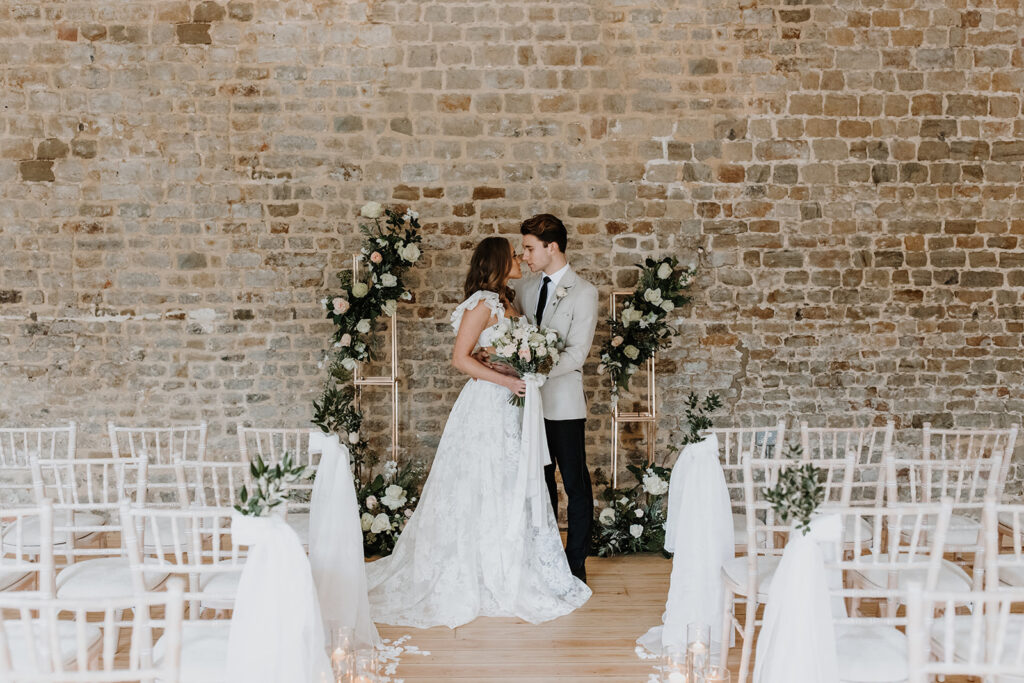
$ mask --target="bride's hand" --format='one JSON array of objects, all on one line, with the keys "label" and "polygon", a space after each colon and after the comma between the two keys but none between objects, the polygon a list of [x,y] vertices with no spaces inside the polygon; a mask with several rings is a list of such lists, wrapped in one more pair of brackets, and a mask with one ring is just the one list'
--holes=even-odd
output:
[{"label": "bride's hand", "polygon": [[526,392],[526,385],[525,381],[517,377],[508,377],[504,383],[504,386],[510,390],[515,395],[519,397],[524,397]]}]

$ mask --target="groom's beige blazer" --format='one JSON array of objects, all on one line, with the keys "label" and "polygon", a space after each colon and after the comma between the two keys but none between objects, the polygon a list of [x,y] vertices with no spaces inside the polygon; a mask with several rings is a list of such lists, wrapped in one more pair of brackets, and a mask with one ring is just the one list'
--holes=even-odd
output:
[{"label": "groom's beige blazer", "polygon": [[[591,348],[597,323],[598,293],[596,287],[579,277],[570,267],[554,290],[549,292],[541,323],[542,327],[555,329],[565,342],[565,347],[541,390],[545,418],[549,420],[585,419],[587,415],[587,403],[583,388],[582,370]],[[511,282],[520,305],[529,322],[536,324],[535,314],[543,277],[543,272]]]}]

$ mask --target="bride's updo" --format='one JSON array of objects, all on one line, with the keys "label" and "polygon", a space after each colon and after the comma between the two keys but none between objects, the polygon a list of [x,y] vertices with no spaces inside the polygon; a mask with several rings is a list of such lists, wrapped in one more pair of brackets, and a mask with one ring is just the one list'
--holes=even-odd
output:
[{"label": "bride's updo", "polygon": [[485,290],[497,293],[510,303],[514,301],[515,293],[507,284],[514,265],[511,246],[506,238],[498,236],[484,238],[476,247],[472,256],[464,287],[466,299],[478,290]]}]

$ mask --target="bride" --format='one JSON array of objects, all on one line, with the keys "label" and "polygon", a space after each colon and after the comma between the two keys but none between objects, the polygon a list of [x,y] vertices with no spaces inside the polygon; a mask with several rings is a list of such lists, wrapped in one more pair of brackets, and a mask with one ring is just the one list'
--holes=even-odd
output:
[{"label": "bride", "polygon": [[581,606],[592,595],[588,586],[571,575],[550,503],[543,506],[545,514],[537,527],[529,514],[512,514],[530,504],[528,498],[515,499],[515,481],[520,458],[522,410],[509,403],[510,394],[525,395],[525,385],[522,379],[501,374],[473,358],[474,349],[488,347],[498,323],[518,314],[508,282],[522,275],[510,243],[503,237],[487,237],[475,248],[465,283],[465,299],[450,316],[456,334],[452,366],[470,377],[452,408],[416,510],[403,531],[391,555],[366,565],[371,612],[376,622],[425,628],[442,625],[453,628],[483,616],[514,616],[535,624],[564,615]]}]

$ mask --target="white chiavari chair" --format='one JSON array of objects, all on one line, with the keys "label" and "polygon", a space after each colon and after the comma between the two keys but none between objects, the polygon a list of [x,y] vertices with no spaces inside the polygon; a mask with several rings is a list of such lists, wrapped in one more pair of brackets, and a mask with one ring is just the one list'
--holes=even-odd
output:
[{"label": "white chiavari chair", "polygon": [[1001,458],[1002,466],[999,472],[997,487],[997,496],[1002,497],[1019,430],[1019,425],[1014,425],[1007,429],[936,429],[931,427],[930,423],[924,423],[922,431],[922,458],[932,460],[958,460],[991,458],[997,456]]},{"label": "white chiavari chair", "polygon": [[[124,544],[123,523],[120,513],[121,504],[145,501],[147,465],[146,459],[121,457],[66,460],[44,460],[32,458],[33,485],[40,500],[48,498],[54,501],[54,535],[78,538],[95,535],[94,542],[65,544],[61,550],[67,564],[56,575],[56,597],[61,599],[118,598],[132,594],[129,564]],[[145,588],[152,591],[162,580],[154,578]]]},{"label": "white chiavari chair", "polygon": [[[946,561],[940,588],[946,590],[958,590],[973,586],[980,589],[983,585],[984,565],[981,561],[985,549],[981,517],[986,498],[996,496],[1001,468],[1001,456],[996,455],[989,458],[971,458],[944,460],[906,459],[888,458],[887,463],[887,497],[890,505],[909,503],[927,503],[949,498],[953,505],[953,512],[945,542],[945,552],[971,556],[974,563],[974,575],[970,577],[954,563]],[[969,580],[968,586],[960,586],[959,581]]]},{"label": "white chiavari chair", "polygon": [[[907,636],[909,648],[909,683],[926,683],[949,676],[968,676],[1004,683],[1024,681],[1024,614],[1014,613],[1014,608],[1024,602],[1024,588],[978,591],[926,591],[916,582],[910,588],[907,598]],[[974,605],[971,614],[956,614],[956,606],[965,604]]]},{"label": "white chiavari chair", "polygon": [[[188,616],[182,631],[182,675],[188,681],[223,681],[230,624],[228,619],[201,619],[202,614],[209,609],[220,615],[234,606],[240,576],[246,559],[247,549],[234,543],[231,528],[232,512],[225,508],[158,509],[124,506],[125,528],[133,584],[137,590],[145,587],[149,575],[159,576],[168,574],[181,577],[186,583],[184,596],[188,606]],[[162,643],[158,643],[156,653],[158,662],[163,652]]]},{"label": "white chiavari chair", "polygon": [[785,422],[781,419],[774,426],[756,427],[730,427],[710,428],[701,432],[701,436],[716,434],[719,444],[719,457],[733,506],[733,521],[736,550],[745,553],[747,541],[747,528],[745,516],[743,485],[743,460],[749,458],[777,458],[783,456],[785,429]]},{"label": "white chiavari chair", "polygon": [[[730,642],[733,631],[742,638],[742,646],[738,681],[746,681],[750,671],[754,634],[758,619],[757,610],[767,602],[769,588],[784,551],[785,541],[791,527],[791,520],[782,523],[763,493],[777,484],[780,472],[787,467],[804,465],[802,461],[783,458],[747,458],[743,459],[746,538],[747,554],[726,562],[722,568],[724,593],[721,665],[726,667],[729,649],[725,644]],[[815,464],[819,469],[819,476],[826,489],[826,495],[832,504],[849,505],[855,461],[852,456],[842,460],[823,461]],[[744,603],[744,615],[742,624],[736,614],[736,605],[740,600]]]},{"label": "white chiavari chair", "polygon": [[[985,500],[985,513],[983,521],[985,542],[986,587],[993,589],[1001,586],[1024,587],[1024,503],[999,503],[994,499]],[[1001,527],[1009,528],[1009,533],[1005,533]],[[1003,539],[1008,537],[1009,541],[1008,545]]]},{"label": "white chiavari chair", "polygon": [[[141,683],[175,683],[179,681],[180,645],[183,604],[181,583],[170,581],[166,592],[141,594],[117,598],[52,599],[12,592],[0,593],[0,679],[8,683],[69,683],[73,681],[107,683],[137,681]],[[161,612],[166,654],[158,665],[152,662],[153,638],[151,611]],[[127,655],[118,654],[118,633],[125,624],[131,628],[130,646]],[[126,623],[121,623],[121,615],[130,610],[133,617]],[[61,614],[70,614],[72,618],[59,618]],[[99,619],[88,616],[100,614]]]},{"label": "white chiavari chair", "polygon": [[[42,596],[52,597],[54,591],[53,506],[49,500],[44,500],[36,507],[0,507],[0,529],[12,531],[0,556],[0,591],[17,590],[33,586],[36,593]],[[25,544],[25,529],[33,529],[30,545]]]},{"label": "white chiavari chair", "polygon": [[[40,503],[33,495],[30,460],[32,456],[53,459],[74,459],[76,452],[77,426],[73,421],[64,427],[40,428],[0,428],[0,506],[26,506]],[[38,518],[28,517],[17,528],[21,535],[20,546],[21,550],[30,550],[39,545],[39,529],[35,526]],[[66,539],[54,538],[52,542],[61,546]],[[8,539],[3,536],[3,551],[8,550]],[[4,527],[5,534],[11,529]]]},{"label": "white chiavari chair", "polygon": [[108,435],[112,457],[146,458],[148,464],[147,505],[179,506],[184,503],[177,498],[178,490],[174,466],[175,461],[204,461],[206,454],[207,423],[169,427],[139,427],[117,426],[112,422],[108,422]]},{"label": "white chiavari chair", "polygon": [[231,461],[179,461],[174,464],[179,492],[179,499],[191,506],[224,508],[231,509],[239,500],[239,493],[242,488],[251,484],[250,466],[247,462]]},{"label": "white chiavari chair", "polygon": [[[268,465],[278,463],[285,453],[290,453],[294,464],[308,467],[314,474],[318,470],[322,448],[310,447],[311,429],[255,428],[237,426],[240,456],[243,462],[249,462],[251,458],[257,455]],[[287,503],[287,512],[286,521],[296,532],[304,546],[308,546],[309,532],[309,508],[313,485],[313,477],[290,485],[294,492],[293,496]]]},{"label": "white chiavari chair", "polygon": [[894,432],[894,422],[890,421],[883,427],[848,428],[810,427],[805,420],[801,425],[802,459],[810,461],[845,459],[850,453],[854,455],[856,463],[855,467],[851,503],[884,506],[885,486],[885,474],[884,457],[892,448]]},{"label": "white chiavari chair", "polygon": [[[823,514],[841,515],[844,534],[828,552],[824,552],[826,571],[837,576],[830,588],[839,678],[842,683],[876,683],[880,681],[906,681],[908,674],[908,654],[906,637],[899,627],[906,627],[906,618],[896,607],[906,600],[906,585],[916,581],[933,588],[939,582],[942,569],[944,540],[952,510],[952,503],[948,499],[937,503],[888,507],[849,506],[822,510]],[[871,530],[870,539],[861,535],[862,525],[849,523],[849,519],[865,520]],[[868,614],[866,609],[848,609],[850,603],[872,608],[875,613]],[[875,580],[868,582],[858,581],[862,576],[871,576]],[[843,552],[852,544],[854,552]]]}]

